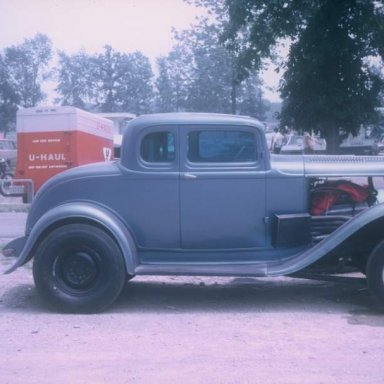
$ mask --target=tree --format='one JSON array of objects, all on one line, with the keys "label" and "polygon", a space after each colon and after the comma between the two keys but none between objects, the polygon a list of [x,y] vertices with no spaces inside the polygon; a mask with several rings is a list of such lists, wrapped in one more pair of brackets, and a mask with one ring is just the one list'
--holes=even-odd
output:
[{"label": "tree", "polygon": [[[173,106],[173,110],[181,110],[205,112],[236,113],[243,109],[240,103],[250,102],[250,95],[245,94],[250,91],[255,92],[256,87],[261,96],[260,81],[256,75],[252,77],[255,87],[243,87],[236,71],[234,54],[223,47],[219,42],[220,29],[218,24],[202,17],[199,22],[190,29],[175,34],[176,45],[167,58],[162,58],[159,62],[159,76],[157,82],[159,95],[158,99],[169,108]],[[252,99],[256,104],[248,104],[247,114],[255,115],[264,110],[259,106],[262,102],[261,97]]]},{"label": "tree", "polygon": [[[376,118],[374,111],[382,85],[382,78],[369,70],[368,58],[373,56],[383,58],[384,48],[384,10],[383,1],[372,0],[242,0],[223,0],[221,4],[228,16],[222,37],[228,47],[239,54],[237,64],[240,68],[261,68],[263,58],[273,55],[276,44],[281,38],[289,38],[292,42],[289,56],[286,65],[287,69],[281,89],[284,102],[282,122],[294,124],[298,128],[313,129],[321,132],[329,141],[329,149],[334,152],[338,144],[337,138],[341,129],[348,133],[355,133],[360,124]],[[199,4],[206,6],[215,11],[215,0],[198,0]]]},{"label": "tree", "polygon": [[51,43],[47,36],[38,33],[33,39],[25,39],[23,43],[17,46],[12,46],[5,49],[0,57],[0,129],[6,132],[16,120],[16,113],[19,107],[30,107],[35,106],[46,97],[41,88],[42,83],[47,80],[50,74],[48,66],[51,56]]},{"label": "tree", "polygon": [[190,82],[190,66],[193,59],[192,54],[186,50],[186,47],[181,44],[177,44],[167,56],[164,56],[157,59],[158,75],[155,83],[157,91],[156,98],[157,109],[161,112],[184,111],[188,110],[188,104],[187,100],[188,96],[188,89]]},{"label": "tree", "polygon": [[91,76],[93,61],[91,56],[82,51],[76,54],[68,55],[62,51],[58,53],[59,65],[56,72],[58,83],[56,90],[60,96],[56,101],[62,105],[69,105],[84,109],[86,109],[86,104],[90,103],[95,93],[95,85]]},{"label": "tree", "polygon": [[261,90],[261,81],[258,75],[252,73],[248,78],[243,81],[238,93],[238,99],[239,97],[238,106],[239,106],[238,111],[239,114],[244,115],[253,116],[264,120],[266,116],[266,113],[269,108],[263,99],[263,94]]},{"label": "tree", "polygon": [[139,51],[127,54],[122,56],[122,66],[123,70],[119,86],[117,90],[117,97],[120,107],[124,111],[129,111],[138,114],[148,113],[151,112],[153,99],[154,99],[153,80],[153,74],[151,65],[149,59],[140,52]]},{"label": "tree", "polygon": [[285,74],[281,89],[284,100],[281,118],[283,124],[291,125],[300,130],[313,130],[319,132],[326,138],[328,152],[337,153],[339,143],[339,132],[341,128],[347,133],[357,134],[361,125],[368,122],[374,122],[377,118],[376,108],[380,102],[379,95],[384,83],[378,74],[371,71],[366,60],[369,55],[379,53],[368,43],[369,37],[360,32],[369,19],[366,6],[357,2],[351,8],[352,2],[335,2],[327,1],[309,21],[306,29],[300,34],[300,38],[292,44]]},{"label": "tree", "polygon": [[17,46],[12,46],[5,49],[4,54],[4,62],[9,74],[9,85],[16,94],[21,106],[26,107],[31,107],[35,106],[46,98],[46,96],[41,88],[42,83],[48,79],[51,75],[48,67],[52,54],[51,41],[46,35],[38,34],[30,39],[25,39],[23,43]]},{"label": "tree", "polygon": [[122,73],[121,53],[114,51],[111,46],[108,45],[104,47],[104,52],[99,54],[94,58],[93,75],[93,80],[96,85],[97,93],[96,91],[97,103],[101,112],[115,112],[119,111],[118,99],[116,99],[117,89]]},{"label": "tree", "polygon": [[3,57],[0,54],[0,130],[6,133],[9,128],[11,123],[14,122],[19,101],[18,95],[16,93],[9,82],[9,75],[7,66],[5,65]]},{"label": "tree", "polygon": [[59,83],[57,90],[60,95],[58,102],[84,108],[89,108],[104,112],[118,112],[127,111],[138,114],[150,112],[153,96],[152,79],[153,75],[149,59],[139,52],[129,53],[122,53],[115,50],[108,44],[100,54],[90,55],[82,51],[74,55],[69,56],[61,51],[59,55],[59,66],[57,70]]},{"label": "tree", "polygon": [[218,44],[219,29],[216,25],[211,23],[206,19],[201,19],[199,24],[190,29],[176,35],[176,39],[189,53],[190,58],[189,63],[189,74],[190,81],[188,87],[187,105],[190,110],[205,112],[236,113],[236,99],[231,99],[232,91],[232,86],[237,87],[233,80],[232,54],[223,47]]}]

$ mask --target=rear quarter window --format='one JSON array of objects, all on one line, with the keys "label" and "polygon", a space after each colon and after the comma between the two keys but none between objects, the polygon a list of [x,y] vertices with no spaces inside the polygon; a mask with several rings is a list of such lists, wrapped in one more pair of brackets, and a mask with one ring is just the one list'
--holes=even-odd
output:
[{"label": "rear quarter window", "polygon": [[144,161],[151,163],[167,163],[175,161],[175,140],[174,135],[170,132],[153,132],[145,136],[142,140],[140,149],[141,157]]}]

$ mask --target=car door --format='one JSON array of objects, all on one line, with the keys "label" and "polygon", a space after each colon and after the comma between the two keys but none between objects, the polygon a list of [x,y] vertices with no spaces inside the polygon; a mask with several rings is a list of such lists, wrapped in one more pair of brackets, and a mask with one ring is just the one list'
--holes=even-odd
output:
[{"label": "car door", "polygon": [[212,250],[227,249],[247,249],[265,246],[266,237],[265,218],[265,200],[266,196],[265,187],[265,172],[262,157],[262,148],[259,131],[255,127],[219,126],[180,126],[181,159],[180,166],[180,206],[181,228],[181,245],[183,249],[195,250],[200,249]]},{"label": "car door", "polygon": [[118,188],[124,191],[124,202],[119,209],[122,216],[127,218],[128,225],[134,234],[139,249],[180,249],[180,241],[179,182],[180,178],[179,167],[179,157],[177,149],[177,127],[170,125],[160,125],[158,126],[151,126],[146,129],[142,129],[139,134],[135,137],[137,142],[135,150],[124,154],[123,163],[124,178]]}]

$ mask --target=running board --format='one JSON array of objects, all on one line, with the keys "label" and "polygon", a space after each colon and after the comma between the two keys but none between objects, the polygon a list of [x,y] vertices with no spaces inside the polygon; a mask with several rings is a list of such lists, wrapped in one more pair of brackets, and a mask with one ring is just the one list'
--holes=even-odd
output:
[{"label": "running board", "polygon": [[165,263],[161,264],[140,264],[135,269],[135,275],[182,275],[189,276],[187,275],[216,276],[244,276],[263,277],[267,276],[267,263],[257,263],[231,264],[216,263],[204,264],[186,263],[178,264]]}]

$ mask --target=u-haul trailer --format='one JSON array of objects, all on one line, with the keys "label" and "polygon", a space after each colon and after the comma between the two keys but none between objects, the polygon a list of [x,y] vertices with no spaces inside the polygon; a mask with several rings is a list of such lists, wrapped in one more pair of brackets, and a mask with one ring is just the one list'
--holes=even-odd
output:
[{"label": "u-haul trailer", "polygon": [[15,179],[32,179],[34,192],[38,190],[44,182],[53,176],[65,170],[81,165],[94,162],[107,161],[113,157],[113,122],[100,116],[70,106],[62,106],[58,107],[38,107],[22,109],[17,112],[17,138],[18,154],[16,168]]}]

